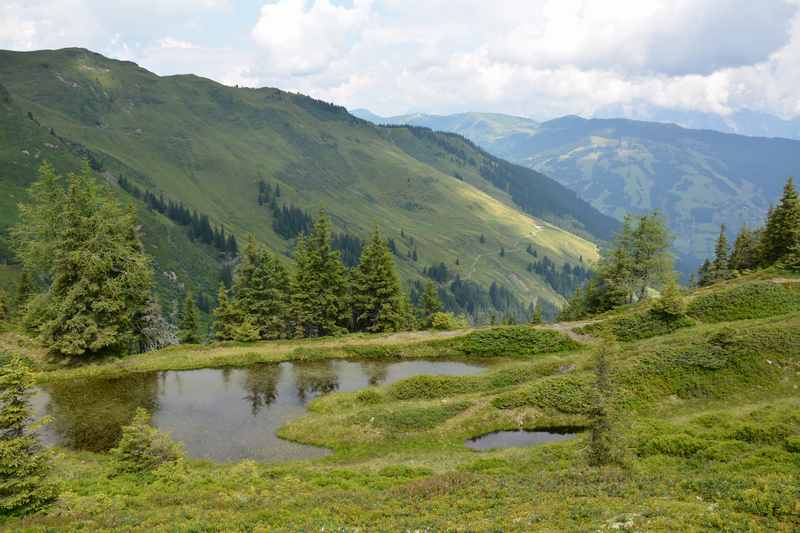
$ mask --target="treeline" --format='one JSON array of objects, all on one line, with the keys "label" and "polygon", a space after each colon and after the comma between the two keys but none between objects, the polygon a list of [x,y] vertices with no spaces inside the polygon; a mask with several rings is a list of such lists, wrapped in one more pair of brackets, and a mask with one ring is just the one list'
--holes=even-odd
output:
[{"label": "treeline", "polygon": [[[465,316],[474,324],[525,323],[531,321],[534,311],[533,306],[522,303],[512,291],[496,283],[487,288],[475,282],[463,279],[456,273],[452,273],[452,281],[434,284],[430,283],[430,287],[435,287],[437,297],[443,310],[453,314]],[[424,308],[425,294],[428,286],[416,279],[411,286],[410,301],[415,308]],[[540,307],[545,319],[551,319],[556,316],[558,310],[553,304],[540,300]]]},{"label": "treeline", "polygon": [[238,244],[233,234],[227,234],[222,226],[212,227],[208,216],[189,209],[179,201],[165,199],[163,193],[155,194],[148,190],[144,191],[128,180],[124,175],[118,179],[120,187],[136,198],[144,202],[149,209],[160,213],[179,225],[187,227],[190,239],[211,245],[219,251],[235,257],[238,253]]},{"label": "treeline", "polygon": [[258,201],[259,205],[266,206],[271,210],[272,216],[272,226],[274,231],[284,239],[289,240],[294,238],[301,234],[309,234],[314,223],[312,217],[304,210],[295,206],[285,203],[279,207],[278,200],[281,196],[281,191],[279,183],[274,186],[260,179],[259,184]]},{"label": "treeline", "polygon": [[527,267],[527,271],[531,273],[535,273],[542,277],[554,290],[563,296],[568,297],[574,294],[575,290],[583,286],[593,275],[592,271],[579,264],[573,266],[570,262],[565,262],[559,269],[556,265],[549,257],[545,256],[540,260],[528,263]]},{"label": "treeline", "polygon": [[246,341],[262,339],[301,338],[337,335],[350,331],[385,332],[414,329],[415,318],[407,298],[402,292],[387,243],[376,231],[364,246],[357,266],[348,272],[338,251],[333,248],[330,223],[326,215],[321,212],[308,236],[300,236],[294,251],[296,269],[291,274],[278,260],[251,238],[245,249],[231,291],[220,285],[218,306],[214,311],[214,334],[217,339]]},{"label": "treeline", "polygon": [[725,225],[721,226],[713,260],[706,259],[695,277],[696,285],[705,286],[738,276],[742,272],[778,264],[793,269],[800,270],[800,201],[792,178],[788,178],[783,194],[777,206],[769,209],[763,228],[750,229],[745,225],[740,230],[731,249],[727,238]]}]

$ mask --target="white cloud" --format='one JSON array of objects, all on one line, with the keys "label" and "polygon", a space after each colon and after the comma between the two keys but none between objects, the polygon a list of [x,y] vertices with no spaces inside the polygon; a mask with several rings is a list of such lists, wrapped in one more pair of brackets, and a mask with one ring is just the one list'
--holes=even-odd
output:
[{"label": "white cloud", "polygon": [[800,0],[509,0],[491,3],[484,0],[267,0],[256,10],[227,0],[13,0],[0,4],[0,47],[23,49],[79,45],[138,62],[160,74],[193,72],[228,83],[271,86],[300,91],[350,107],[367,107],[384,115],[411,111],[446,112],[478,110],[507,112],[544,118],[567,113],[589,114],[607,107],[653,106],[726,114],[745,107],[790,116],[800,115],[800,15]]}]

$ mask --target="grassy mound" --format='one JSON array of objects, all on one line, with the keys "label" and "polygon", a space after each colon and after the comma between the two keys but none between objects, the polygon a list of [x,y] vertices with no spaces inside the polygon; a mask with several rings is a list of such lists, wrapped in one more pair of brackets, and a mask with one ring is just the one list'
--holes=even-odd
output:
[{"label": "grassy mound", "polygon": [[690,303],[688,310],[689,315],[704,322],[720,322],[770,317],[800,311],[800,284],[781,284],[766,281],[737,286],[732,288],[699,296]]},{"label": "grassy mound", "polygon": [[477,331],[473,332],[456,341],[454,345],[461,353],[472,356],[497,356],[520,357],[531,356],[544,353],[562,352],[579,348],[581,345],[563,334],[555,331],[537,329],[527,326],[510,326]]}]

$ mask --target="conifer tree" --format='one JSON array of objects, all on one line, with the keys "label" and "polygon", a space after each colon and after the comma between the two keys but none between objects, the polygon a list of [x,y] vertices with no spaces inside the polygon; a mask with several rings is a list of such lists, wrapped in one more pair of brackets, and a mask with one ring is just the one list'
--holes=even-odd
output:
[{"label": "conifer tree", "polygon": [[296,335],[303,337],[312,337],[341,334],[346,332],[349,319],[348,288],[346,273],[338,252],[332,248],[330,223],[324,211],[320,211],[310,236],[299,238],[295,250],[296,271],[291,284],[292,293],[291,314]]},{"label": "conifer tree", "polygon": [[0,321],[7,319],[9,314],[8,307],[8,298],[4,290],[0,287]]},{"label": "conifer tree", "polygon": [[223,341],[236,339],[235,334],[235,330],[240,321],[239,313],[229,300],[227,290],[224,283],[220,283],[218,291],[217,306],[213,311],[214,319],[213,328],[214,338]]},{"label": "conifer tree", "polygon": [[433,315],[442,311],[442,304],[438,294],[438,290],[432,281],[428,281],[426,285],[421,299],[424,323],[425,327],[431,327],[431,320]]},{"label": "conifer tree", "polygon": [[541,307],[537,301],[534,306],[532,315],[530,323],[533,325],[540,325],[543,321],[542,316],[542,312]]},{"label": "conifer tree", "polygon": [[602,466],[618,462],[620,456],[614,446],[610,407],[612,391],[610,380],[610,367],[609,356],[616,351],[615,344],[606,342],[595,351],[595,382],[593,399],[590,411],[591,427],[588,450],[588,461],[591,466]]},{"label": "conifer tree", "polygon": [[761,243],[761,258],[762,264],[769,265],[774,263],[787,255],[795,245],[795,230],[800,224],[800,199],[794,185],[793,179],[789,178],[784,188],[783,195],[778,205],[770,211]]},{"label": "conifer tree", "polygon": [[358,265],[352,275],[352,305],[354,326],[357,331],[380,332],[390,332],[402,329],[404,320],[402,305],[402,295],[392,256],[387,244],[376,229],[363,251]]},{"label": "conifer tree", "polygon": [[743,225],[739,232],[735,241],[733,249],[730,256],[730,268],[734,270],[741,271],[756,268],[758,263],[758,234],[749,229],[747,225]]},{"label": "conifer tree", "polygon": [[104,351],[123,351],[136,342],[135,317],[140,314],[149,301],[152,284],[152,272],[149,259],[144,253],[136,228],[135,211],[122,209],[110,191],[98,186],[87,167],[82,173],[68,175],[66,190],[61,177],[45,165],[41,171],[41,178],[29,189],[31,201],[20,206],[21,221],[14,230],[18,256],[27,270],[38,275],[49,287],[39,313],[29,322],[39,334],[41,341],[54,352],[65,355],[79,355]]},{"label": "conifer tree", "polygon": [[724,275],[729,269],[729,246],[726,234],[726,228],[723,223],[720,228],[720,233],[715,248],[715,257],[712,263],[712,269],[720,275]]},{"label": "conifer tree", "polygon": [[197,315],[197,307],[194,299],[191,290],[187,290],[186,296],[182,305],[179,322],[179,338],[181,343],[190,344],[199,343]]},{"label": "conifer tree", "polygon": [[47,454],[42,451],[35,435],[29,429],[30,418],[28,400],[33,382],[33,375],[25,363],[17,356],[12,356],[0,365],[0,516],[24,515],[41,509],[56,499],[58,495],[57,487],[48,481],[49,465]]},{"label": "conifer tree", "polygon": [[240,313],[257,328],[261,339],[276,339],[286,337],[288,333],[288,312],[290,300],[289,287],[289,274],[281,263],[264,249],[260,249],[256,256],[255,268],[252,273],[249,286],[241,296],[237,294],[236,305]]},{"label": "conifer tree", "polygon": [[25,311],[26,304],[27,304],[34,291],[32,281],[30,274],[27,270],[23,270],[17,285],[16,295],[14,305],[16,314],[21,316]]}]

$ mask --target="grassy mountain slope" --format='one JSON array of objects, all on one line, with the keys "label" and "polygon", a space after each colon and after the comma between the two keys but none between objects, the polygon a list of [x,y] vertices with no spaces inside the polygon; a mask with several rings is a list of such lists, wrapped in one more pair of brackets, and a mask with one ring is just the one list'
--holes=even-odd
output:
[{"label": "grassy mountain slope", "polygon": [[[399,261],[405,279],[417,278],[423,267],[443,261],[467,278],[488,286],[493,280],[519,293],[528,302],[539,296],[557,304],[562,299],[542,279],[525,271],[528,259],[518,252],[530,243],[557,263],[597,259],[597,247],[589,241],[559,228],[559,223],[587,235],[597,234],[606,239],[614,225],[561,186],[534,172],[509,165],[502,168],[535,193],[539,184],[548,209],[529,206],[525,214],[506,191],[485,177],[487,168],[500,168],[497,160],[461,138],[439,135],[424,136],[403,128],[380,128],[351,116],[343,108],[273,89],[230,88],[195,76],[159,77],[131,63],[116,61],[78,48],[26,53],[0,52],[0,76],[5,94],[1,130],[5,138],[0,156],[3,225],[13,222],[16,201],[41,160],[51,160],[60,169],[74,168],[89,152],[108,182],[124,176],[137,186],[179,200],[241,238],[249,232],[281,254],[289,254],[292,244],[273,232],[271,211],[256,202],[259,179],[281,187],[282,201],[315,213],[322,206],[331,213],[335,229],[364,237],[376,226],[397,241],[401,255],[416,246],[420,261]],[[164,252],[157,260],[160,271],[192,255],[179,243],[170,251],[166,228],[181,229],[151,212],[152,224],[145,223],[147,244]],[[209,251],[204,251],[203,265],[217,261]],[[511,253],[498,257],[501,246]],[[178,277],[189,278],[185,268]],[[484,233],[486,244],[477,242]]]},{"label": "grassy mountain slope", "polygon": [[[476,132],[474,127],[453,118],[415,114],[410,122],[464,134],[497,156],[538,170],[559,180],[604,213],[620,218],[627,212],[643,212],[657,208],[665,212],[676,235],[676,248],[688,263],[695,264],[711,253],[721,222],[733,233],[743,224],[756,225],[762,222],[770,201],[779,196],[781,188],[787,177],[800,175],[800,142],[787,139],[750,137],[705,130],[691,130],[668,124],[615,119],[584,119],[577,117],[566,117],[538,124],[530,120],[527,131],[485,118],[485,124],[491,124],[490,133]],[[466,114],[475,118],[493,115]]]}]

